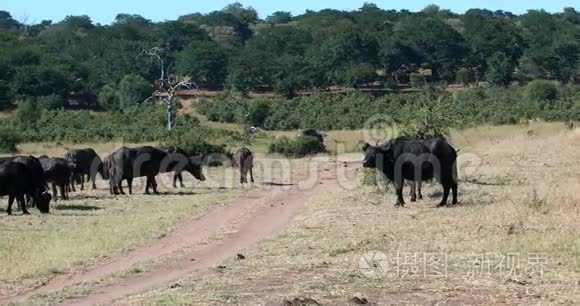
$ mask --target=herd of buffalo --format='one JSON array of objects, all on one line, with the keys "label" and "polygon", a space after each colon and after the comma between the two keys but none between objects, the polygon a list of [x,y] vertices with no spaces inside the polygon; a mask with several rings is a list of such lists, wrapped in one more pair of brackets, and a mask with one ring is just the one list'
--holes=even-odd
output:
[{"label": "herd of buffalo", "polygon": [[[188,172],[198,180],[204,181],[201,163],[190,157],[183,150],[174,147],[166,148],[158,148],[147,146],[134,148],[121,147],[102,159],[93,149],[78,149],[67,152],[63,158],[42,156],[20,156],[0,158],[0,196],[9,196],[7,214],[12,214],[12,207],[15,199],[24,214],[28,214],[27,205],[35,206],[43,213],[49,213],[49,203],[53,198],[56,202],[60,191],[60,199],[67,200],[69,191],[76,191],[76,184],[80,184],[80,190],[84,189],[85,179],[95,190],[97,174],[108,181],[110,194],[124,194],[122,181],[126,181],[130,195],[134,178],[146,177],[145,192],[158,194],[156,176],[161,173],[174,172],[173,186],[177,188],[177,180],[183,188],[182,172]],[[426,138],[406,138],[400,137],[373,146],[366,143],[363,148],[365,155],[362,165],[366,168],[375,168],[383,172],[386,177],[394,183],[397,197],[396,206],[405,205],[402,192],[405,179],[411,185],[411,201],[416,201],[417,197],[416,186],[421,199],[421,183],[426,180],[436,179],[443,186],[443,197],[438,207],[447,205],[447,200],[451,190],[453,198],[451,204],[457,204],[457,151],[443,138],[438,137]],[[253,171],[254,155],[249,149],[241,148],[232,157],[234,164],[240,168],[240,183],[247,183],[248,173],[253,184]],[[52,185],[52,196],[48,190],[48,184]]]},{"label": "herd of buffalo", "polygon": [[[188,172],[201,182],[205,180],[200,163],[187,156],[185,151],[175,147],[167,148],[157,148],[149,146],[133,148],[121,147],[102,159],[93,149],[79,149],[68,151],[63,158],[42,156],[38,157],[28,156],[20,156],[0,158],[0,196],[9,196],[7,213],[12,215],[12,207],[15,199],[24,214],[28,214],[27,204],[35,206],[43,213],[49,213],[49,204],[52,199],[57,200],[60,191],[60,199],[68,200],[68,192],[77,190],[75,184],[80,184],[80,189],[83,190],[85,181],[92,184],[92,188],[96,189],[96,178],[98,174],[109,183],[109,190],[111,194],[124,194],[121,181],[126,181],[131,195],[133,179],[141,177],[146,177],[145,194],[158,193],[156,177],[159,173],[174,172],[173,184],[175,188],[178,180],[183,188],[182,172]],[[242,184],[247,182],[246,176],[249,172],[253,183],[253,153],[249,150],[244,148],[237,151],[233,157],[234,163],[240,167],[240,180]],[[52,196],[48,191],[48,184],[52,185]]]}]

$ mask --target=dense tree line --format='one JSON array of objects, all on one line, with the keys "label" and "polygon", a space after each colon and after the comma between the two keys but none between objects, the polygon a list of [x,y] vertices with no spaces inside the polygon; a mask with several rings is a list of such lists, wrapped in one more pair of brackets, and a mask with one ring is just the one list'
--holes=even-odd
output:
[{"label": "dense tree line", "polygon": [[297,97],[290,100],[279,98],[264,98],[235,101],[226,96],[211,101],[207,100],[201,102],[197,109],[211,121],[238,123],[243,125],[260,127],[270,130],[288,130],[310,128],[332,130],[369,128],[368,124],[376,120],[401,127],[403,132],[413,134],[445,134],[445,130],[452,128],[461,128],[486,124],[514,124],[532,119],[541,119],[549,121],[580,121],[580,91],[575,85],[559,85],[553,81],[536,80],[523,87],[508,88],[498,87],[469,89],[453,94],[437,88],[427,88],[420,92],[408,94],[387,94],[378,98],[361,92],[338,95],[322,93]]},{"label": "dense tree line", "polygon": [[160,47],[169,73],[189,78],[203,88],[244,91],[255,90],[272,90],[290,96],[300,89],[313,90],[335,85],[355,87],[373,83],[386,87],[409,83],[413,84],[461,82],[465,84],[485,81],[497,86],[507,86],[516,80],[524,84],[533,79],[557,80],[563,83],[577,82],[580,78],[580,14],[570,7],[553,14],[538,10],[532,10],[520,16],[508,12],[474,9],[459,15],[432,5],[419,12],[385,10],[369,3],[354,11],[323,10],[318,12],[308,11],[298,17],[286,12],[277,12],[261,20],[254,9],[233,3],[222,10],[209,13],[185,15],[174,21],[153,22],[139,15],[119,14],[110,25],[94,24],[88,16],[70,16],[59,22],[43,21],[37,24],[23,24],[13,19],[8,12],[0,11],[0,108],[11,107],[17,101],[28,97],[48,108],[71,106],[87,108],[121,109],[140,103],[153,91],[155,81],[159,76],[159,65],[141,52],[152,47]]}]

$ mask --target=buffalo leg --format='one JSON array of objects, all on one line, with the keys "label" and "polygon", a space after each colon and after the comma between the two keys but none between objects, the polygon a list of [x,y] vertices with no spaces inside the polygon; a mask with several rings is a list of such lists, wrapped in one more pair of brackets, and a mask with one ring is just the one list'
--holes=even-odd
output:
[{"label": "buffalo leg", "polygon": [[422,182],[420,179],[417,183],[417,195],[419,200],[422,200],[423,199],[422,190]]},{"label": "buffalo leg", "polygon": [[84,174],[81,174],[80,177],[80,182],[81,186],[80,190],[83,191],[84,189],[84,184],[85,180],[84,178]]},{"label": "buffalo leg", "polygon": [[35,207],[35,201],[33,201],[31,196],[29,195],[31,194],[27,194],[26,197],[26,204],[30,207]]},{"label": "buffalo leg", "polygon": [[96,173],[92,173],[88,175],[88,179],[91,183],[92,181],[92,190],[93,190],[97,189],[96,182]]},{"label": "buffalo leg", "polygon": [[113,179],[110,179],[109,182],[109,188],[110,194],[115,195],[119,194],[118,193],[118,190],[116,189],[115,184],[113,181]]},{"label": "buffalo leg", "polygon": [[68,200],[68,195],[66,189],[66,184],[62,184],[59,186],[61,194],[61,199],[64,200]]},{"label": "buffalo leg", "polygon": [[7,212],[8,215],[12,215],[12,206],[15,198],[13,194],[9,195],[8,205]]},{"label": "buffalo leg", "polygon": [[253,171],[253,167],[250,167],[249,171],[250,173],[251,182],[254,183]]},{"label": "buffalo leg", "polygon": [[178,179],[178,175],[180,175],[176,173],[175,175],[174,173],[173,182],[173,188],[177,188],[177,184],[176,183]]},{"label": "buffalo leg", "polygon": [[28,215],[29,213],[26,206],[25,201],[24,195],[20,194],[19,193],[16,197],[16,199],[18,203],[21,207],[23,212],[23,214]]},{"label": "buffalo leg", "polygon": [[146,179],[145,194],[149,194],[149,189],[151,185],[150,177],[148,176],[147,175]]},{"label": "buffalo leg", "polygon": [[395,191],[396,189],[397,200],[395,204],[395,206],[404,206],[405,203],[403,197],[403,191],[404,179],[402,178],[395,178],[394,183]]},{"label": "buffalo leg", "polygon": [[404,207],[405,201],[404,203],[403,194],[403,189],[401,188],[396,188],[397,202],[396,201],[395,206],[399,206]]},{"label": "buffalo leg", "polygon": [[410,191],[411,198],[411,202],[415,202],[417,201],[416,186],[415,182],[413,181],[409,181]]},{"label": "buffalo leg", "polygon": [[438,207],[442,207],[447,205],[447,200],[449,195],[450,189],[451,189],[449,185],[445,184],[446,185],[443,185],[444,192],[443,193],[443,197]]},{"label": "buffalo leg", "polygon": [[177,177],[180,183],[180,187],[182,188],[186,187],[185,186],[183,182],[183,177],[182,173],[178,173]]},{"label": "buffalo leg", "polygon": [[132,195],[132,185],[133,179],[126,179],[127,181],[128,186],[129,190],[129,194]]},{"label": "buffalo leg", "polygon": [[452,204],[454,205],[458,203],[457,194],[458,189],[458,185],[455,183],[451,186],[452,190],[452,197],[453,195]]},{"label": "buffalo leg", "polygon": [[159,194],[158,190],[157,189],[157,185],[156,180],[154,176],[151,176],[150,180],[151,186],[153,190],[154,195],[155,194]]},{"label": "buffalo leg", "polygon": [[51,183],[52,187],[52,192],[55,203],[56,202],[58,201],[58,197],[57,190],[55,183]]}]

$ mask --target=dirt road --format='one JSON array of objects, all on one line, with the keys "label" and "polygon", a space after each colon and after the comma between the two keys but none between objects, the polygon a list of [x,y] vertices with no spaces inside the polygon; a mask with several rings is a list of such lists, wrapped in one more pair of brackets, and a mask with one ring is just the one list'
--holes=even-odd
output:
[{"label": "dirt road", "polygon": [[68,299],[63,303],[69,305],[108,304],[120,298],[166,285],[171,282],[185,277],[194,272],[209,268],[250,248],[260,241],[274,237],[278,233],[286,226],[314,193],[323,192],[334,192],[340,189],[337,179],[337,173],[354,172],[355,164],[329,162],[317,163],[314,182],[306,173],[302,173],[302,179],[309,178],[308,186],[299,183],[300,178],[296,176],[296,181],[291,183],[275,182],[259,185],[258,189],[250,190],[231,202],[211,209],[204,216],[184,222],[165,237],[136,249],[121,257],[105,262],[81,272],[56,276],[39,288],[11,297],[0,297],[0,303],[21,302],[36,294],[47,294],[58,291],[74,284],[96,282],[108,276],[128,271],[137,264],[155,260],[156,264],[149,271],[116,279],[111,284],[91,286],[89,295]]}]

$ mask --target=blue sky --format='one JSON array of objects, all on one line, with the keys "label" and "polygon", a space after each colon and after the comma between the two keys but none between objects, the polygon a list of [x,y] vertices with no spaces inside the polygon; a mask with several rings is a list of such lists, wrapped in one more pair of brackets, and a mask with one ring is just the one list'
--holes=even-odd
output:
[{"label": "blue sky", "polygon": [[[68,15],[89,15],[94,22],[106,24],[111,22],[118,13],[124,13],[139,14],[154,21],[173,20],[179,16],[194,12],[200,12],[205,13],[222,8],[228,4],[237,1],[213,0],[163,0],[159,1],[143,0],[102,0],[92,1],[70,0],[42,0],[33,2],[20,0],[0,0],[0,10],[5,10],[11,13],[15,19],[29,23],[39,22],[44,19],[59,21]],[[529,9],[544,9],[550,12],[559,12],[565,7],[573,7],[580,11],[580,0],[491,0],[485,1],[463,0],[430,1],[416,0],[399,1],[387,0],[366,1],[348,0],[294,0],[288,1],[256,0],[242,1],[237,2],[254,7],[263,18],[275,11],[289,11],[296,15],[303,13],[306,9],[317,10],[328,8],[347,10],[359,9],[364,2],[372,2],[385,9],[406,9],[412,11],[420,10],[427,5],[433,3],[456,12],[462,12],[470,8],[486,8],[492,10],[500,9],[517,13],[522,13]]]}]

